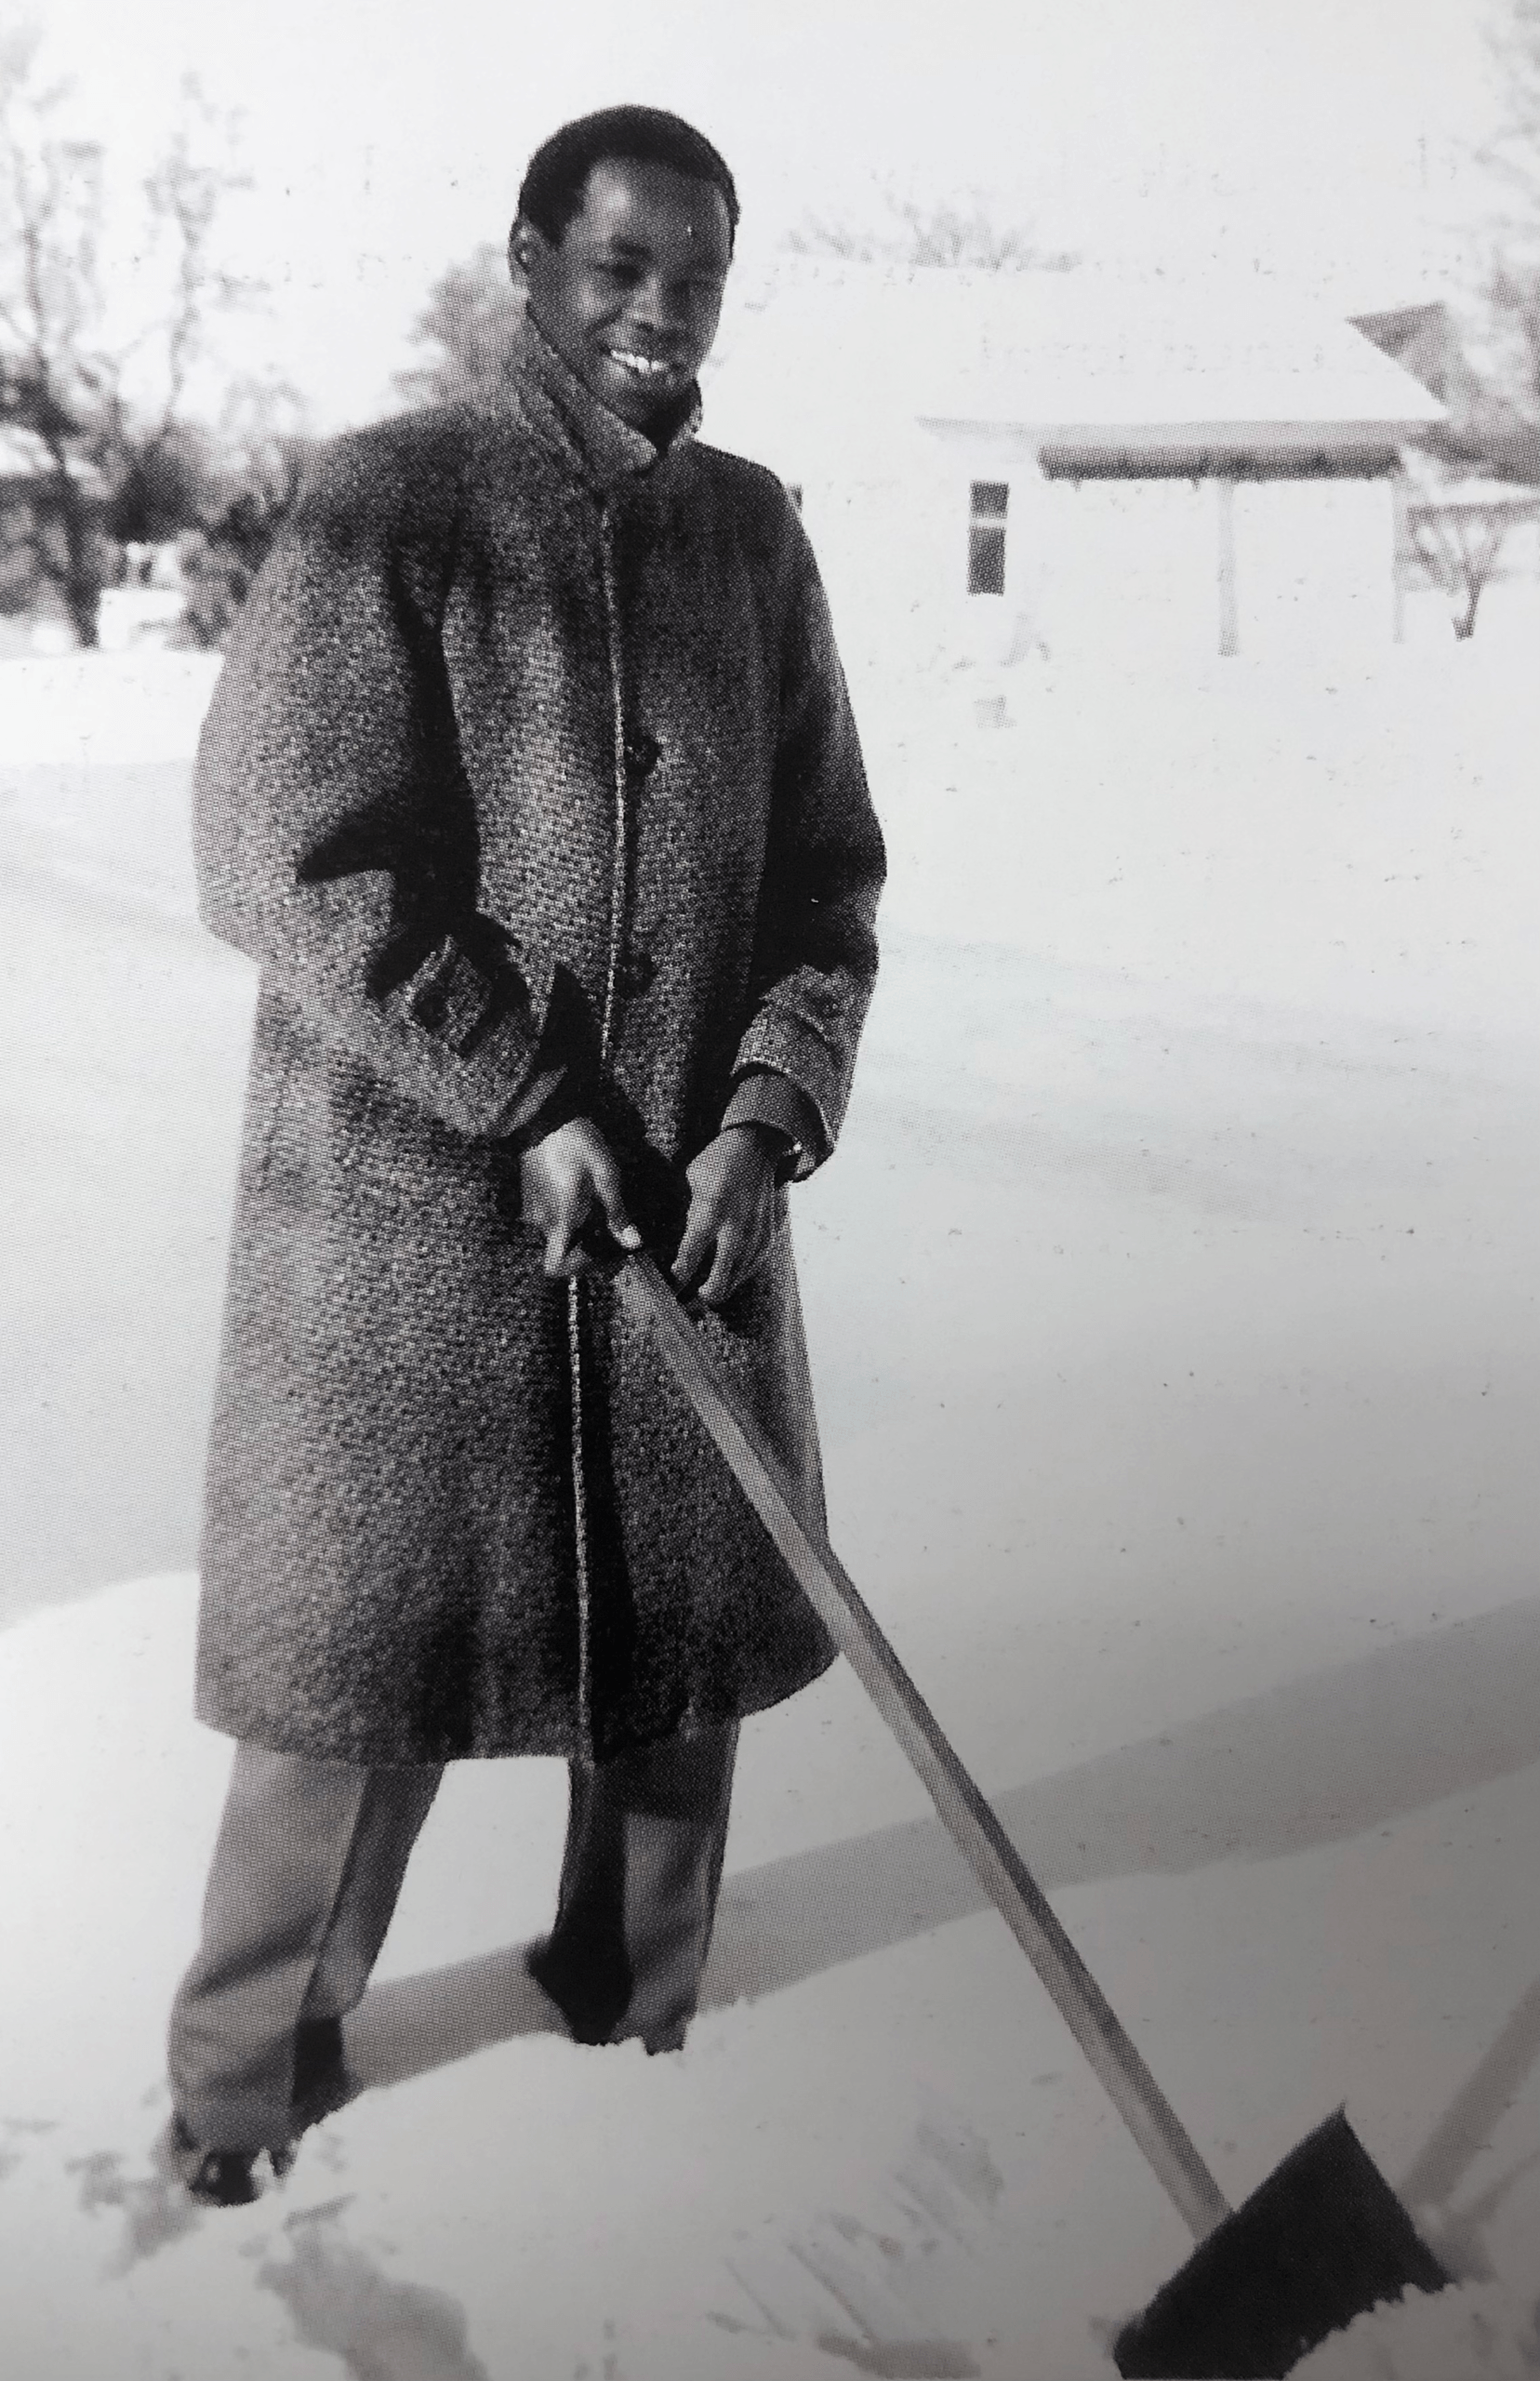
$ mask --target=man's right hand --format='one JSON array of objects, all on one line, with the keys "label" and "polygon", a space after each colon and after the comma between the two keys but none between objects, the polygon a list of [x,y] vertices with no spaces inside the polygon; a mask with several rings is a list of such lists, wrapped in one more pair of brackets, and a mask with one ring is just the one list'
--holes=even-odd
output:
[{"label": "man's right hand", "polygon": [[618,1167],[602,1134],[589,1119],[580,1117],[568,1121],[520,1152],[521,1211],[527,1224],[545,1234],[544,1270],[550,1277],[573,1276],[592,1270],[592,1261],[580,1244],[585,1227],[598,1215],[619,1245],[631,1251],[642,1247],[642,1238],[626,1213]]}]

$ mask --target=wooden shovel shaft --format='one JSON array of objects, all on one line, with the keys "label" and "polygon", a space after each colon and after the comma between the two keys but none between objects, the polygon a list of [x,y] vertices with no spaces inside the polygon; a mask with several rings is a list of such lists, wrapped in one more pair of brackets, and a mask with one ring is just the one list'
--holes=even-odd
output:
[{"label": "wooden shovel shaft", "polygon": [[984,1797],[968,1774],[823,1535],[801,1514],[801,1488],[776,1456],[732,1385],[722,1377],[651,1257],[633,1254],[617,1268],[615,1284],[629,1311],[649,1324],[674,1377],[823,1621],[921,1777],[949,1830],[1021,1945],[1152,2168],[1197,2239],[1202,2240],[1230,2211],[1222,2192]]}]

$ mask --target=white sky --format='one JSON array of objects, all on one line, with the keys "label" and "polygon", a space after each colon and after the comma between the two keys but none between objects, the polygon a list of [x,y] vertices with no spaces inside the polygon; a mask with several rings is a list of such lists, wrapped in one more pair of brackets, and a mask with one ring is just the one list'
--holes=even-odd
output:
[{"label": "white sky", "polygon": [[75,74],[81,125],[105,138],[114,165],[152,153],[189,66],[219,102],[242,108],[254,189],[226,217],[231,254],[271,285],[261,316],[219,328],[219,343],[299,382],[322,427],[382,408],[414,314],[445,263],[504,232],[527,152],[565,116],[627,98],[674,107],[713,136],[734,165],[745,207],[740,278],[752,277],[799,215],[870,213],[878,183],[934,197],[981,187],[1057,245],[1179,267],[1201,260],[1308,280],[1347,309],[1401,302],[1439,287],[1454,266],[1447,222],[1471,206],[1459,146],[1486,128],[1493,107],[1480,35],[1487,0],[603,0],[538,8],[528,0],[50,0],[38,11],[53,64]]}]

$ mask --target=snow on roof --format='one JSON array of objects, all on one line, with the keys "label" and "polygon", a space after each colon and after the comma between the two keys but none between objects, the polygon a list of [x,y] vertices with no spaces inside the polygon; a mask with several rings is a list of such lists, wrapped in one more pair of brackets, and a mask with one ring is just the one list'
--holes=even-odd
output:
[{"label": "snow on roof", "polygon": [[816,412],[880,436],[883,419],[1013,427],[1080,444],[1086,434],[1225,430],[1328,444],[1334,432],[1391,444],[1444,419],[1443,407],[1416,380],[1348,323],[1273,286],[1139,280],[1086,270],[1011,273],[839,265],[798,269],[740,328],[710,388],[710,435],[773,437]]},{"label": "snow on roof", "polygon": [[1417,489],[1408,499],[1411,510],[1425,512],[1473,512],[1522,514],[1540,511],[1540,488],[1529,484],[1506,483],[1485,478],[1474,477],[1459,482],[1439,483]]}]

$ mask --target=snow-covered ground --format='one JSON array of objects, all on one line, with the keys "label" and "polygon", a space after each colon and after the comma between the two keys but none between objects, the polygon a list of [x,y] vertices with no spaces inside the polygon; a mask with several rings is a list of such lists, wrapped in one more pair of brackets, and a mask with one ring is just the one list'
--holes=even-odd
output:
[{"label": "snow-covered ground", "polygon": [[[1540,684],[1527,590],[1512,590],[1467,647],[1422,641],[1336,674],[1241,658],[1180,679],[1030,665],[1001,729],[976,723],[972,685],[855,684],[895,858],[885,968],[844,1146],[796,1208],[837,1545],[1219,2175],[1239,2198],[1338,2102],[1467,2286],[1329,2341],[1308,2370],[1325,2381],[1535,2373],[1540,2268],[1540,1661],[1533,1184],[1540,1153],[1540,974],[1533,931]],[[564,1789],[553,1763],[458,1768],[434,1808],[352,2053],[369,2091],[308,2141],[291,2178],[249,2212],[194,2215],[153,2177],[165,2006],[191,1947],[229,1750],[188,1719],[196,1508],[251,981],[191,920],[186,768],[211,669],[170,656],[0,666],[0,975],[10,1019],[0,1079],[0,1419],[7,1477],[0,1529],[0,1819],[7,1952],[0,1972],[0,2338],[18,2381],[833,2381],[840,2373],[1105,2381],[1107,2333],[1185,2258],[1185,2231],[843,1669],[747,1731],[708,2006],[680,2060],[579,2049],[550,2034],[514,1951],[549,1919]]]}]

